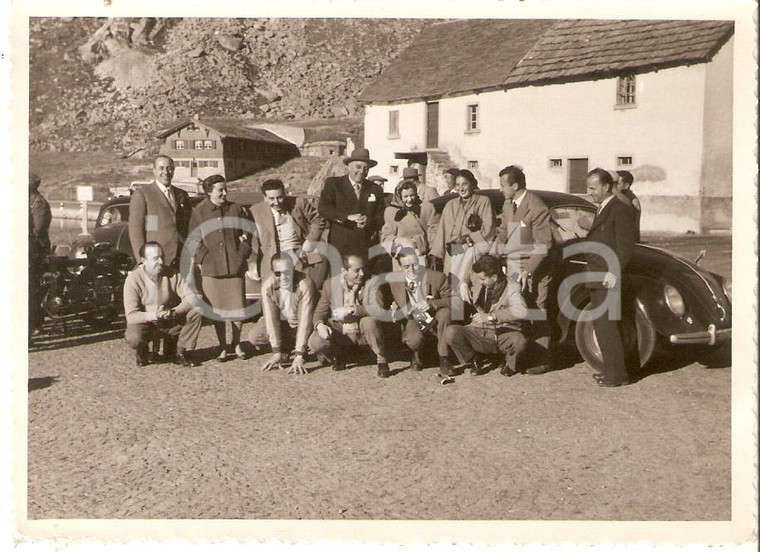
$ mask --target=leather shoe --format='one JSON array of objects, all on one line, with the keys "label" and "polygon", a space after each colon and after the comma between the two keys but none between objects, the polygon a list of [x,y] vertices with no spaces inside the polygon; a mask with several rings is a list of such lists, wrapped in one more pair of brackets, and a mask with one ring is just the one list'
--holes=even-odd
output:
[{"label": "leather shoe", "polygon": [[386,378],[390,377],[390,370],[388,365],[387,362],[379,362],[377,366],[378,370],[378,376],[381,378]]},{"label": "leather shoe", "polygon": [[470,375],[474,376],[478,376],[483,375],[488,372],[489,367],[485,363],[474,360],[470,366]]},{"label": "leather shoe", "polygon": [[534,366],[525,370],[525,373],[529,375],[541,375],[546,373],[550,371],[549,365],[537,365],[539,366]]},{"label": "leather shoe", "polygon": [[332,370],[335,371],[344,371],[346,368],[346,362],[342,359],[341,359],[337,357],[333,360],[332,366]]},{"label": "leather shoe", "polygon": [[450,377],[456,375],[456,371],[453,365],[450,360],[446,357],[439,357],[440,371],[442,375]]},{"label": "leather shoe", "polygon": [[500,368],[499,373],[503,376],[507,377],[511,377],[519,373],[518,372],[518,371],[510,367],[508,363],[504,361],[504,363]]},{"label": "leather shoe", "polygon": [[630,382],[624,380],[619,382],[614,381],[607,378],[603,376],[595,378],[598,386],[603,387],[616,387],[629,385]]},{"label": "leather shoe", "polygon": [[148,357],[147,352],[142,351],[138,350],[135,354],[136,364],[139,368],[150,364]]},{"label": "leather shoe", "polygon": [[412,356],[411,363],[410,361],[409,369],[413,371],[420,371],[423,369],[423,365],[419,355],[419,351],[413,351]]},{"label": "leather shoe", "polygon": [[198,363],[191,361],[186,355],[184,351],[179,351],[174,358],[173,363],[177,365],[180,365],[184,367],[191,367],[198,366]]}]

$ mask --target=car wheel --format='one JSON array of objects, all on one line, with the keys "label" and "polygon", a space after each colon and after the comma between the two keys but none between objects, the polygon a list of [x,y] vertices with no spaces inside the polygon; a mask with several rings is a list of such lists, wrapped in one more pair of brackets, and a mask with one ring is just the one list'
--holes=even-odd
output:
[{"label": "car wheel", "polygon": [[[621,328],[625,353],[629,366],[634,365],[640,368],[646,365],[653,355],[655,351],[657,340],[656,330],[641,311],[637,308],[635,318],[635,323],[629,319],[622,321]],[[601,352],[589,313],[591,305],[586,305],[581,314],[580,318],[575,327],[575,343],[576,347],[586,363],[597,371],[601,371],[603,367],[603,361]]]}]

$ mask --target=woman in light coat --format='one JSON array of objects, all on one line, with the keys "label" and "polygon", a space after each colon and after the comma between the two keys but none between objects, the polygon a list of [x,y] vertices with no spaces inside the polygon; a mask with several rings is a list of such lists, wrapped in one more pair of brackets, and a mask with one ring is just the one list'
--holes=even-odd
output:
[{"label": "woman in light coat", "polygon": [[487,253],[494,233],[494,214],[488,197],[474,193],[478,186],[477,181],[471,171],[465,169],[458,172],[455,178],[455,190],[459,197],[449,200],[443,209],[435,237],[431,243],[431,255],[443,260],[443,270],[445,274],[454,273],[461,280],[466,277],[477,253],[482,252]]},{"label": "woman in light coat", "polygon": [[430,202],[422,202],[418,196],[416,184],[410,180],[404,180],[396,188],[393,201],[384,211],[384,224],[381,231],[381,244],[394,259],[394,270],[400,270],[394,254],[401,248],[410,247],[417,251],[420,258],[424,259],[430,251],[430,240],[435,234],[440,216]]}]

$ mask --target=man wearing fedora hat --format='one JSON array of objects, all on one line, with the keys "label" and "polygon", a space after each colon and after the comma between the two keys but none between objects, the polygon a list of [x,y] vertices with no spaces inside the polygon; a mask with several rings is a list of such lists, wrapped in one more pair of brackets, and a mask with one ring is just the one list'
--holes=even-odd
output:
[{"label": "man wearing fedora hat", "polygon": [[378,184],[368,181],[366,177],[370,168],[376,165],[376,161],[371,159],[369,150],[357,147],[351,155],[343,159],[348,168],[348,175],[327,178],[321,193],[318,209],[320,215],[330,222],[328,241],[342,255],[351,250],[361,249],[366,250],[379,241],[379,232],[384,222],[383,216],[385,207],[383,188]]},{"label": "man wearing fedora hat", "polygon": [[402,175],[403,181],[409,181],[414,182],[417,187],[418,198],[423,202],[432,200],[440,196],[436,189],[421,182],[420,178],[420,174],[417,168],[413,167],[407,167],[403,169]]}]

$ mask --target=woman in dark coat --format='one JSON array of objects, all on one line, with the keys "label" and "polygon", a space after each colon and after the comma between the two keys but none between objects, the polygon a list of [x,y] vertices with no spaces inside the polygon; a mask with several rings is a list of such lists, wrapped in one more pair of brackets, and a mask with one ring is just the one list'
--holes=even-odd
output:
[{"label": "woman in dark coat", "polygon": [[232,357],[227,351],[226,338],[226,321],[230,321],[232,328],[232,345],[238,357],[244,359],[245,355],[240,343],[245,296],[244,274],[247,269],[247,260],[251,251],[250,234],[244,227],[245,221],[252,223],[250,215],[243,206],[227,201],[227,183],[222,175],[213,175],[203,180],[202,187],[208,197],[196,206],[192,213],[189,226],[188,239],[194,242],[199,240],[193,256],[195,262],[200,268],[204,295],[214,310],[214,324],[221,351],[217,359],[224,361]]}]

